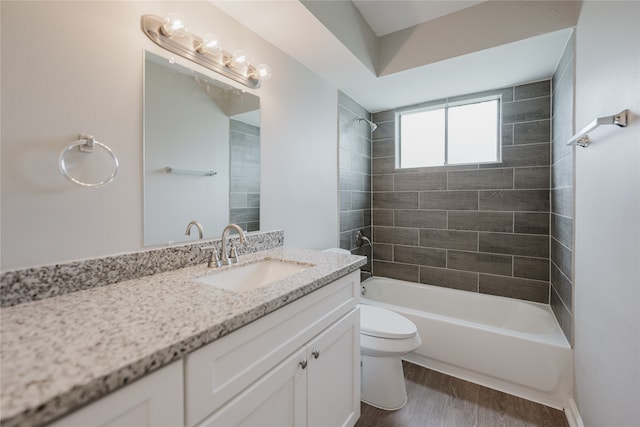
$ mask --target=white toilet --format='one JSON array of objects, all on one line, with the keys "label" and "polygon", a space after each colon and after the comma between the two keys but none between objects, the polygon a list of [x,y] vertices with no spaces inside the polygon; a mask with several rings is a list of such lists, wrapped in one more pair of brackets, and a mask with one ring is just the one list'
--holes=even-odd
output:
[{"label": "white toilet", "polygon": [[414,350],[421,345],[421,339],[417,331],[415,324],[408,319],[392,311],[379,307],[361,304],[360,308],[361,312],[360,336],[362,372],[361,379],[361,400],[366,403],[385,410],[396,410],[402,408],[407,400],[401,356]]},{"label": "white toilet", "polygon": [[[361,304],[360,309],[361,381],[361,400],[370,405],[386,410],[396,410],[401,408],[405,405],[407,398],[401,357],[414,350],[421,345],[421,339],[417,331],[416,325],[408,319],[392,311],[376,306]],[[334,248],[326,250],[332,252],[350,254],[348,250]]]}]

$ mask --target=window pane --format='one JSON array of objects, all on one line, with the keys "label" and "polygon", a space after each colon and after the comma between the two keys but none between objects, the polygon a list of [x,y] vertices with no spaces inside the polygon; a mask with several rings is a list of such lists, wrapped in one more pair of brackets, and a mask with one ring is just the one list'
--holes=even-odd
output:
[{"label": "window pane", "polygon": [[444,108],[435,110],[425,111],[400,115],[400,167],[405,168],[444,165],[444,139],[445,135],[444,126]]},{"label": "window pane", "polygon": [[448,115],[448,164],[463,163],[472,163],[498,161],[498,100],[463,105],[449,108]]}]

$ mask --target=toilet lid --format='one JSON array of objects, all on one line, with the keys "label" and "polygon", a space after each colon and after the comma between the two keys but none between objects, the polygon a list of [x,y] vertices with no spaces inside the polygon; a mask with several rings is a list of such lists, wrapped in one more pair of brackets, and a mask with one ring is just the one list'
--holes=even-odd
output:
[{"label": "toilet lid", "polygon": [[409,338],[415,335],[417,331],[415,324],[408,319],[392,311],[379,307],[367,305],[360,305],[360,333],[375,337],[397,339]]}]

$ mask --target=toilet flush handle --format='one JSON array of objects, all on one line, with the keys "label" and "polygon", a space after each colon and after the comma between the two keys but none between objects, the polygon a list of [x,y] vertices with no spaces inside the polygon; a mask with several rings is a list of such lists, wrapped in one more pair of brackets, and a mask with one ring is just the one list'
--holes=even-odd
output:
[{"label": "toilet flush handle", "polygon": [[313,355],[315,359],[318,359],[320,354],[319,350],[315,350],[312,352],[312,356]]}]

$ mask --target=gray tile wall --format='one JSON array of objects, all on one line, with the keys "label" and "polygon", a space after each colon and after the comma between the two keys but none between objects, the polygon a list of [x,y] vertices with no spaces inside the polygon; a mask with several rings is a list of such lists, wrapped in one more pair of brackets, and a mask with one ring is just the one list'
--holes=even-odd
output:
[{"label": "gray tile wall", "polygon": [[545,80],[489,92],[502,94],[502,159],[501,163],[461,165],[400,170],[395,168],[395,110],[374,113],[373,119],[380,127],[372,135],[372,185],[373,269],[374,275],[547,303],[550,297],[550,214],[551,80]]},{"label": "gray tile wall", "polygon": [[371,221],[371,132],[369,126],[365,123],[356,121],[357,116],[370,119],[371,114],[344,93],[339,92],[339,172],[340,216],[340,247],[349,250],[354,254],[367,256],[370,263],[362,269],[371,272],[371,248],[368,244],[358,248],[356,241],[356,233],[361,230],[364,235],[370,238],[372,234]]},{"label": "gray tile wall", "polygon": [[551,306],[568,340],[572,343],[573,305],[573,288],[574,208],[574,148],[566,146],[565,141],[573,135],[574,87],[574,35],[568,42],[553,78],[553,125],[551,182]]},{"label": "gray tile wall", "polygon": [[231,119],[230,124],[230,222],[238,224],[246,231],[257,231],[260,227],[260,128]]}]

